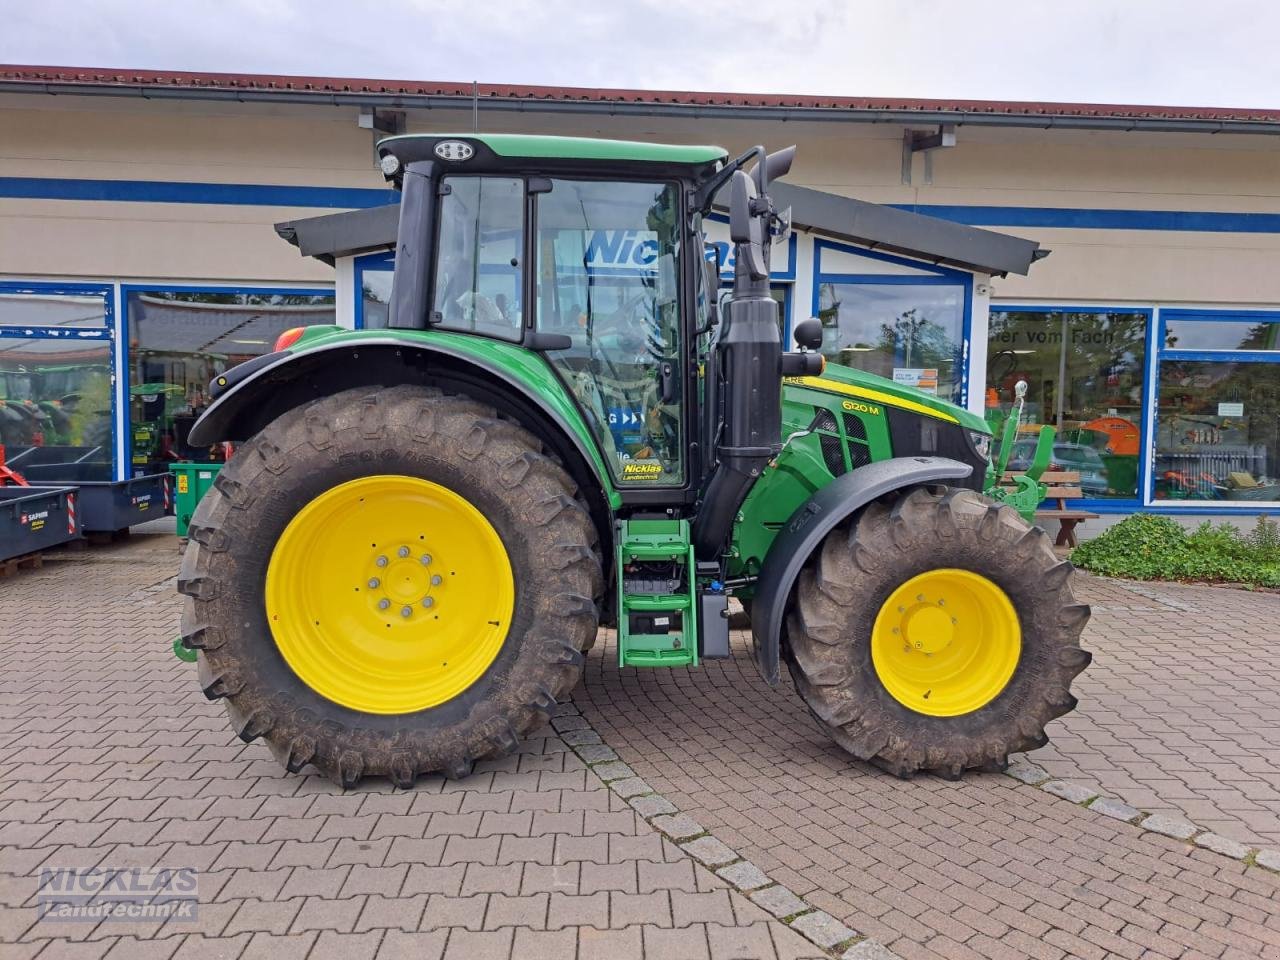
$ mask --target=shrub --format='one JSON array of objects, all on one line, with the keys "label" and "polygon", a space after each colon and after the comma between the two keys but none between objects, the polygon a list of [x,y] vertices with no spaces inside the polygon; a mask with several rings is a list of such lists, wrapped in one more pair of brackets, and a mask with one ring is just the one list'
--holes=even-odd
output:
[{"label": "shrub", "polygon": [[1272,587],[1280,586],[1280,533],[1275,522],[1264,516],[1260,517],[1254,530],[1243,536],[1230,524],[1213,525],[1207,522],[1189,534],[1171,518],[1136,513],[1078,547],[1071,558],[1078,567],[1104,575],[1142,580],[1152,579],[1242,583]]}]

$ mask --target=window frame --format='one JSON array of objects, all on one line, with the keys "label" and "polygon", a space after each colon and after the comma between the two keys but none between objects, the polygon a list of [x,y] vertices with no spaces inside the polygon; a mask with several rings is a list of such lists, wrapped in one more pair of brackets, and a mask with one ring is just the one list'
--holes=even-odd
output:
[{"label": "window frame", "polygon": [[[968,409],[971,395],[970,383],[972,346],[974,275],[967,272],[835,241],[815,237],[813,242],[812,295],[812,316],[820,316],[822,285],[828,284],[864,285],[868,284],[914,286],[959,286],[962,291],[962,310],[960,336],[960,369],[956,375],[961,397],[954,403]],[[824,270],[822,260],[825,251],[836,252],[921,271],[914,275],[896,274],[854,273]]]}]

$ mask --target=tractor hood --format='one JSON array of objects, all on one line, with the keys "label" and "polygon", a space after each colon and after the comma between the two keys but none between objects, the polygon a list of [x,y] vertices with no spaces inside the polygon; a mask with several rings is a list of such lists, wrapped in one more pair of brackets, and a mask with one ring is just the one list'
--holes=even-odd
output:
[{"label": "tractor hood", "polygon": [[982,433],[990,433],[990,427],[984,419],[959,406],[914,388],[901,385],[890,380],[867,372],[829,362],[821,376],[792,377],[784,378],[784,392],[800,387],[846,396],[852,399],[893,407],[958,425]]}]

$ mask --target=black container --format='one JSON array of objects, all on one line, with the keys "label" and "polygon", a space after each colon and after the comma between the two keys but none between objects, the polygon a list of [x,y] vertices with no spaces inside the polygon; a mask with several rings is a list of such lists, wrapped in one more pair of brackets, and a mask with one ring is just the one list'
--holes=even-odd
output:
[{"label": "black container", "polygon": [[36,552],[80,538],[81,532],[76,488],[68,486],[44,487],[7,485],[0,487],[0,561]]}]

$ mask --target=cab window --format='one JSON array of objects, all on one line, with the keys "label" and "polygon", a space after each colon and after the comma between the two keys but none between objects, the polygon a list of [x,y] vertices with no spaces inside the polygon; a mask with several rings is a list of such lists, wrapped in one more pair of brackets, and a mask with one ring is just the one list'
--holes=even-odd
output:
[{"label": "cab window", "polygon": [[521,339],[523,278],[524,190],[522,179],[493,177],[448,177],[443,180],[444,194],[440,199],[439,249],[436,266],[432,322],[435,326],[516,340]]}]

